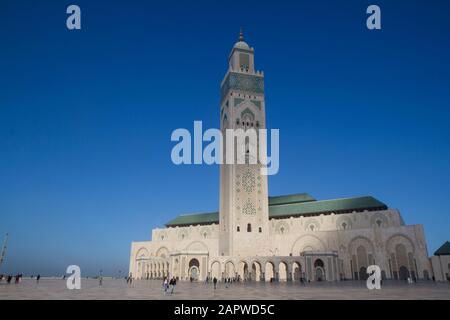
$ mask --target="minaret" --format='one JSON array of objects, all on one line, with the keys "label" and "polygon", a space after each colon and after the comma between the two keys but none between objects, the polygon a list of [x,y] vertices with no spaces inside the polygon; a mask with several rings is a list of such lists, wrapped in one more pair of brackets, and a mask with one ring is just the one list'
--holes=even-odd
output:
[{"label": "minaret", "polygon": [[[269,233],[268,226],[268,195],[267,176],[261,174],[261,166],[259,162],[253,165],[246,156],[246,162],[242,164],[222,164],[220,170],[220,213],[219,254],[225,256],[246,256],[267,254],[267,241]],[[255,71],[254,64],[254,51],[244,40],[242,28],[238,40],[233,47],[229,56],[229,67],[221,85],[221,128],[223,136],[226,137],[226,129],[252,129],[257,130],[266,128],[265,114],[264,77],[263,72]],[[255,146],[266,151],[266,144],[258,140]],[[246,152],[253,146],[247,138],[244,143]],[[226,154],[226,149],[222,154],[225,162]],[[224,137],[224,145],[225,147],[228,141]]]}]

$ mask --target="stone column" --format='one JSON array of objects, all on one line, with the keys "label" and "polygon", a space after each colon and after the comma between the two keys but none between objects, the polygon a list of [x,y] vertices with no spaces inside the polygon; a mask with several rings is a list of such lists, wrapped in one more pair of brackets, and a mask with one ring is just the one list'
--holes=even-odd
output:
[{"label": "stone column", "polygon": [[307,257],[306,260],[306,266],[305,270],[306,274],[306,281],[310,280],[314,280],[314,278],[312,266],[312,261],[311,257]]},{"label": "stone column", "polygon": [[292,266],[291,264],[287,264],[286,267],[286,281],[292,281]]}]

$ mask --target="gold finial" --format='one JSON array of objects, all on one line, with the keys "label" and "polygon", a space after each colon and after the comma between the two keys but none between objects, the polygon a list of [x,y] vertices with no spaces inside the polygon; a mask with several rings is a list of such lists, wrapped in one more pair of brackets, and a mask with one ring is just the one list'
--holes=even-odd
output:
[{"label": "gold finial", "polygon": [[239,41],[244,41],[243,32],[243,30],[241,26],[240,28]]}]

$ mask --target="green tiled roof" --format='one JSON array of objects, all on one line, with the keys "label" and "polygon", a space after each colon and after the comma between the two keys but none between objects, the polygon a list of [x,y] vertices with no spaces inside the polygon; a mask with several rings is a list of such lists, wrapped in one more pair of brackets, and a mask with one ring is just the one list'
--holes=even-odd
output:
[{"label": "green tiled roof", "polygon": [[199,224],[207,224],[218,223],[219,221],[219,213],[217,212],[212,212],[208,213],[190,214],[180,215],[167,223],[166,222],[166,226],[184,225]]},{"label": "green tiled roof", "polygon": [[315,199],[308,194],[306,193],[300,193],[302,194],[297,194],[281,196],[277,196],[269,197],[269,205],[276,205],[293,203],[297,203],[311,201],[316,201],[316,199]]},{"label": "green tiled roof", "polygon": [[450,255],[450,242],[448,241],[447,241],[433,254],[436,255]]},{"label": "green tiled roof", "polygon": [[294,203],[282,205],[275,205],[269,206],[269,217],[272,218],[295,215],[306,215],[333,212],[350,212],[354,210],[375,209],[385,209],[386,205],[372,197],[358,197],[354,198],[348,198],[328,200],[304,202],[300,203]]},{"label": "green tiled roof", "polygon": [[[370,196],[338,199],[317,201],[308,194],[297,194],[295,195],[280,196],[274,197],[269,197],[269,218],[279,218],[293,216],[300,216],[317,215],[323,213],[329,213],[333,212],[337,214],[340,213],[365,210],[380,210],[387,209],[386,205],[378,200]],[[205,213],[181,215],[166,223],[166,227],[175,226],[219,223],[219,212],[211,212]]]}]

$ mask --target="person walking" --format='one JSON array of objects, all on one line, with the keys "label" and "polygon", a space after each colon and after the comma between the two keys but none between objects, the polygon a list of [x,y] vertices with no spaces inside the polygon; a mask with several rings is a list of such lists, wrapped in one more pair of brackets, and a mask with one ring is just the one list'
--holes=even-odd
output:
[{"label": "person walking", "polygon": [[173,276],[172,281],[171,294],[173,294],[176,284],[176,278],[174,277]]},{"label": "person walking", "polygon": [[217,283],[217,279],[218,278],[214,277],[213,281],[214,287],[214,291],[216,289]]},{"label": "person walking", "polygon": [[168,288],[168,280],[165,276],[164,278],[163,285],[164,291],[164,295],[166,295]]},{"label": "person walking", "polygon": [[36,278],[37,283],[39,283],[40,277],[41,277],[39,273]]}]

